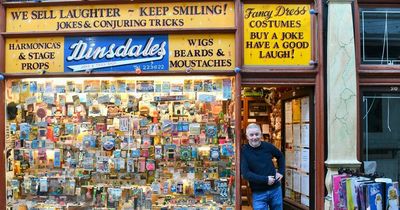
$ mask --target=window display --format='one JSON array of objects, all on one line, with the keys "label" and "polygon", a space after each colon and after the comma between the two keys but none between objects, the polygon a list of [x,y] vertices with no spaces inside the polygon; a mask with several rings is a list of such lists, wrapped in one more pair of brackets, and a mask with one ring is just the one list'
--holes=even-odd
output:
[{"label": "window display", "polygon": [[7,111],[6,127],[7,205],[16,208],[20,207],[44,209],[64,209],[68,207],[84,207],[92,209],[114,208],[119,209],[129,208],[152,209],[234,209],[235,197],[234,175],[235,155],[233,99],[234,82],[232,77],[216,77],[196,76],[150,77],[137,77],[18,79],[6,81],[7,91],[6,97]]}]

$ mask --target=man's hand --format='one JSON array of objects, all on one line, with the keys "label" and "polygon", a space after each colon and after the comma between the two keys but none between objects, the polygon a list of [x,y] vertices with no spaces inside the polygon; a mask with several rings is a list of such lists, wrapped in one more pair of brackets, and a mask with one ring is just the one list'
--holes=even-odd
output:
[{"label": "man's hand", "polygon": [[275,180],[274,176],[268,176],[268,185],[273,185],[275,182]]},{"label": "man's hand", "polygon": [[278,172],[277,172],[275,176],[276,181],[281,181],[283,177],[283,175]]}]

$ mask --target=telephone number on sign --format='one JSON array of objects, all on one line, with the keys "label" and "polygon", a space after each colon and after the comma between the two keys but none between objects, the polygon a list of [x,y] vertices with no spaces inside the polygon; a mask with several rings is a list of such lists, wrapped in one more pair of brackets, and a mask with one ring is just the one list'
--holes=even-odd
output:
[{"label": "telephone number on sign", "polygon": [[161,64],[157,64],[159,65],[143,65],[142,68],[143,71],[150,70],[166,70],[164,69],[165,65]]}]

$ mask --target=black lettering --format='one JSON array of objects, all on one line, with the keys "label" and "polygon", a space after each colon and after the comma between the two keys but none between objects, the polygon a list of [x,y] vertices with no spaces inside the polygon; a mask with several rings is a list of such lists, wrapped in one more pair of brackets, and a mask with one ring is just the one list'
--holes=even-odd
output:
[{"label": "black lettering", "polygon": [[177,22],[178,25],[176,26],[184,26],[184,20],[182,19],[178,19],[178,24]]},{"label": "black lettering", "polygon": [[55,57],[55,53],[53,52],[31,52],[29,53],[28,54],[28,59],[54,59]]},{"label": "black lettering", "polygon": [[304,5],[302,9],[300,9],[300,7],[298,7],[295,9],[290,9],[283,6],[278,6],[276,10],[276,12],[275,16],[289,16],[300,15],[304,15],[306,13],[306,9]]},{"label": "black lettering", "polygon": [[59,22],[58,21],[56,30],[69,29],[73,29],[82,28],[83,24],[81,21],[72,21],[68,22],[66,21],[62,21],[64,22]]},{"label": "black lettering", "polygon": [[212,46],[213,44],[213,39],[188,39],[188,42],[190,46]]},{"label": "black lettering", "polygon": [[140,7],[140,14],[139,12],[140,16],[148,16],[147,12],[146,11],[147,7]]},{"label": "black lettering", "polygon": [[213,49],[195,49],[193,50],[174,50],[174,53],[175,57],[206,57],[213,56]]},{"label": "black lettering", "polygon": [[259,58],[266,58],[264,59],[273,58],[291,58],[291,51],[266,51],[268,52],[259,51]]},{"label": "black lettering", "polygon": [[141,7],[140,10],[140,16],[165,16],[169,9],[168,7]]},{"label": "black lettering", "polygon": [[150,23],[150,26],[158,26],[162,27],[162,26],[166,27],[170,27],[183,26],[184,22],[183,23],[183,19],[149,19]]},{"label": "black lettering", "polygon": [[55,19],[56,17],[55,15],[54,17],[53,10],[33,10],[31,13],[31,18],[34,19]]},{"label": "black lettering", "polygon": [[224,10],[221,5],[203,5],[201,6],[175,6],[174,5],[172,14],[175,15],[219,15],[223,13],[225,11]]},{"label": "black lettering", "polygon": [[232,62],[231,59],[216,59],[214,60],[179,60],[171,61],[169,62],[170,68],[177,68],[190,67],[194,68],[197,67],[201,68],[208,67],[228,67],[232,66]]},{"label": "black lettering", "polygon": [[282,32],[281,41],[288,39],[304,39],[304,35],[303,32]]},{"label": "black lettering", "polygon": [[21,69],[24,70],[45,70],[49,69],[49,63],[47,62],[34,62],[32,63],[22,63],[21,65]]},{"label": "black lettering", "polygon": [[291,41],[293,42],[283,42],[282,44],[283,48],[288,49],[288,48],[295,49],[293,48],[301,49],[305,49],[309,47],[309,43],[307,42],[297,42]]},{"label": "black lettering", "polygon": [[251,32],[250,35],[250,39],[268,39],[268,36],[269,32]]},{"label": "black lettering", "polygon": [[11,13],[13,20],[19,19],[21,16],[22,20],[27,20],[28,18],[28,13],[27,11],[24,11],[20,12],[11,12]]},{"label": "black lettering", "polygon": [[114,17],[120,17],[120,9],[118,8],[100,8],[96,9],[72,9],[67,11],[61,10],[60,11],[60,18],[63,19],[68,19],[75,18],[73,19],[80,18],[95,18]]}]

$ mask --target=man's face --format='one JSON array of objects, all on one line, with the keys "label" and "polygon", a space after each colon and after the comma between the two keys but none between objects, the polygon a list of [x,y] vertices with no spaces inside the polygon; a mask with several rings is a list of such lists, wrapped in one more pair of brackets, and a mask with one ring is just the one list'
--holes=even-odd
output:
[{"label": "man's face", "polygon": [[259,129],[255,128],[249,128],[246,133],[246,136],[249,142],[249,145],[255,148],[256,147],[260,146],[261,142],[261,131]]}]

